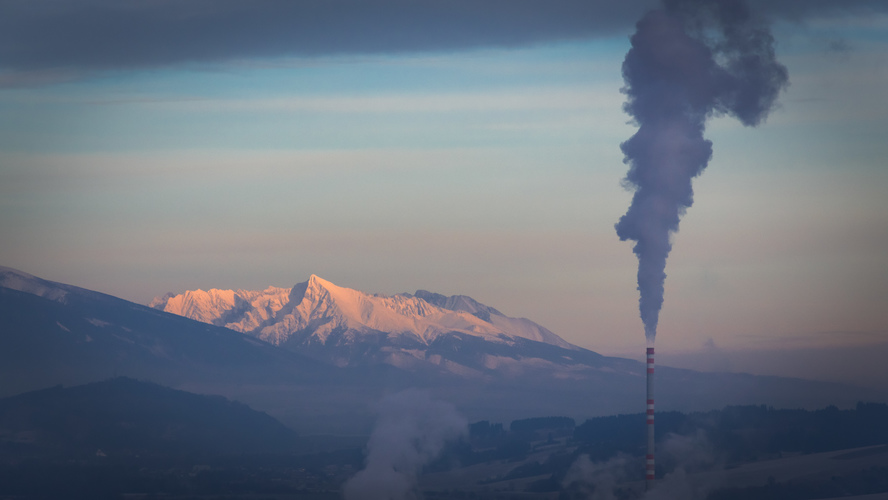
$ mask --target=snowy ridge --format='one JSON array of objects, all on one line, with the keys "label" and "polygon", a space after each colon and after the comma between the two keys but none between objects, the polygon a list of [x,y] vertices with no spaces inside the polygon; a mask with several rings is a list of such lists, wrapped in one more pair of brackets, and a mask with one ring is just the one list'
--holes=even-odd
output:
[{"label": "snowy ridge", "polygon": [[556,334],[526,318],[513,318],[506,316],[494,308],[482,304],[467,296],[462,295],[446,296],[422,290],[418,290],[415,296],[423,299],[432,304],[451,310],[468,312],[514,335],[536,341],[550,344],[569,349],[575,348]]},{"label": "snowy ridge", "polygon": [[170,294],[156,298],[149,303],[150,307],[219,326],[224,326],[245,333],[253,330],[270,319],[289,302],[290,289],[273,287],[269,287],[262,291],[234,290],[220,290],[216,289],[187,291],[178,295]]},{"label": "snowy ridge", "polygon": [[11,268],[0,266],[0,287],[8,288],[38,296],[58,302],[64,303],[67,291],[56,284],[17,270]]},{"label": "snowy ridge", "polygon": [[441,335],[459,333],[498,343],[511,343],[517,339],[526,339],[570,349],[571,345],[550,331],[524,318],[510,318],[495,310],[464,296],[447,297],[422,291],[415,293],[390,296],[370,294],[335,285],[313,274],[308,280],[289,289],[270,287],[262,291],[230,290],[189,291],[176,295],[170,294],[154,299],[149,305],[154,308],[249,334],[277,345],[287,343],[308,344],[326,344],[335,332],[338,344],[350,344],[362,341],[364,337],[382,333],[390,340],[398,340],[427,346]]}]

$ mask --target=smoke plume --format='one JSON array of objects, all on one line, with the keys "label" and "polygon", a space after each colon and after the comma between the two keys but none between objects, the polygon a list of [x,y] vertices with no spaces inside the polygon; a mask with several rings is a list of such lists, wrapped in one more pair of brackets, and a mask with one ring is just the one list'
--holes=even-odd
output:
[{"label": "smoke plume", "polygon": [[671,234],[678,231],[680,218],[693,203],[692,179],[702,173],[712,156],[712,143],[703,137],[706,121],[710,116],[732,115],[748,126],[756,126],[766,118],[780,92],[788,83],[787,69],[776,61],[773,38],[764,19],[750,12],[743,0],[664,0],[662,8],[648,12],[637,24],[622,70],[627,98],[624,108],[639,128],[633,136],[621,145],[629,169],[623,184],[635,191],[630,208],[615,226],[620,240],[635,240],[634,252],[638,258],[639,309],[648,342],[653,343],[663,299],[666,260],[671,249]]},{"label": "smoke plume", "polygon": [[432,400],[426,392],[411,389],[384,397],[377,406],[378,419],[367,446],[366,467],[345,483],[343,492],[346,500],[413,500],[421,497],[416,489],[417,477],[423,466],[435,458],[447,442],[467,432],[467,422],[450,403]]}]

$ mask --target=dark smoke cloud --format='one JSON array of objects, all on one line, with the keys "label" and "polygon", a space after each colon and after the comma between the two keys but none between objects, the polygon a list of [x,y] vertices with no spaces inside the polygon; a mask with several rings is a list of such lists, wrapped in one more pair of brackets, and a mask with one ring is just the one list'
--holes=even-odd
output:
[{"label": "dark smoke cloud", "polygon": [[693,203],[692,179],[702,173],[712,156],[712,143],[703,137],[706,120],[711,116],[728,114],[735,117],[748,126],[755,126],[766,118],[778,95],[788,84],[787,69],[775,60],[774,42],[764,19],[753,14],[742,0],[664,0],[664,8],[650,11],[639,22],[623,65],[625,109],[639,127],[637,133],[621,145],[629,170],[623,183],[635,191],[631,206],[615,226],[620,239],[636,241],[633,250],[639,261],[638,274],[639,308],[648,341],[653,343],[663,299],[666,260],[672,247],[671,234],[678,231],[680,218]]},{"label": "dark smoke cloud", "polygon": [[[558,40],[590,38],[630,32],[634,22],[657,2],[651,0],[183,0],[0,0],[0,71],[36,74],[32,79],[50,80],[59,72],[69,77],[103,70],[154,67],[188,63],[222,62],[237,59],[466,50],[481,47],[512,47]],[[888,11],[888,2],[877,0],[755,0],[765,13],[794,19],[845,12]]]}]

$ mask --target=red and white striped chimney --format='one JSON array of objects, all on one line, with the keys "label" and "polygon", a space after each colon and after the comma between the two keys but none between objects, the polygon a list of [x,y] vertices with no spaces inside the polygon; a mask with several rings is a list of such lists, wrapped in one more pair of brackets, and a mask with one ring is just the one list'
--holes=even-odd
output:
[{"label": "red and white striped chimney", "polygon": [[654,347],[648,347],[646,352],[647,360],[647,407],[646,411],[647,433],[646,472],[646,489],[650,490],[653,485],[655,477],[655,463],[654,424],[654,398],[653,393],[654,371]]}]

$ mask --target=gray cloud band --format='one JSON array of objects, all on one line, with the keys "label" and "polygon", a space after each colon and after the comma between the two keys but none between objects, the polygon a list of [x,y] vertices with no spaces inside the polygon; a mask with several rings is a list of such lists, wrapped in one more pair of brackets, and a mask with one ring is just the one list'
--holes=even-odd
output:
[{"label": "gray cloud band", "polygon": [[581,38],[628,29],[652,2],[647,0],[621,2],[581,0],[301,0],[297,2],[276,0],[186,0],[172,1],[84,0],[75,2],[51,0],[0,0],[0,67],[22,70],[58,68],[102,69],[153,66],[192,62],[209,62],[245,58],[465,50],[476,47],[513,46],[560,39]]},{"label": "gray cloud band", "polygon": [[[86,71],[163,66],[194,62],[217,62],[244,58],[308,57],[329,55],[467,50],[482,47],[509,47],[559,40],[588,38],[630,32],[634,22],[657,3],[652,0],[465,0],[261,0],[77,0],[0,0],[0,69],[7,72],[40,71]],[[888,2],[873,0],[757,0],[754,6],[762,12],[793,19],[843,10],[888,10]]]}]

